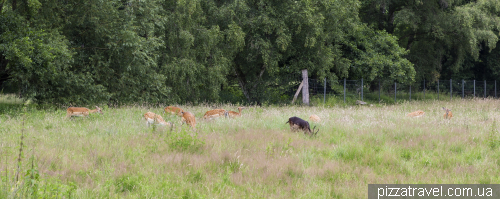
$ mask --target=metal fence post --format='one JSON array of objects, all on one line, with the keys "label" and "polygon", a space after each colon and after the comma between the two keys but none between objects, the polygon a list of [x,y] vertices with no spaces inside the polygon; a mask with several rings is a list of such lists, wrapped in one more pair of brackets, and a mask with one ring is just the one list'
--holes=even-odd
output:
[{"label": "metal fence post", "polygon": [[450,79],[450,100],[452,100],[452,79]]},{"label": "metal fence post", "polygon": [[346,80],[344,77],[344,102],[345,104],[346,94]]},{"label": "metal fence post", "polygon": [[361,80],[361,101],[363,101],[363,77]]},{"label": "metal fence post", "polygon": [[394,82],[395,84],[394,83],[395,87],[395,104],[397,101],[397,97],[396,99],[397,91],[397,84],[398,83]]},{"label": "metal fence post", "polygon": [[464,83],[465,83],[464,79],[462,79],[462,99],[464,99]]},{"label": "metal fence post", "polygon": [[473,98],[475,98],[475,80],[473,80],[473,86],[474,84],[473,89]]},{"label": "metal fence post", "polygon": [[324,79],[324,104],[326,104],[326,76]]},{"label": "metal fence post", "polygon": [[380,103],[381,91],[381,84],[379,79],[379,101]]},{"label": "metal fence post", "polygon": [[486,97],[486,80],[484,80],[484,95],[483,99],[487,98]]},{"label": "metal fence post", "polygon": [[425,78],[423,81],[423,98],[425,101]]},{"label": "metal fence post", "polygon": [[410,83],[409,90],[409,101],[411,101],[411,85]]},{"label": "metal fence post", "polygon": [[437,88],[438,94],[437,92],[438,96],[438,101],[439,99],[439,91],[440,93],[439,86],[439,79],[437,82]]},{"label": "metal fence post", "polygon": [[497,98],[496,85],[496,79],[495,81],[495,88],[494,86],[495,92],[495,98]]}]

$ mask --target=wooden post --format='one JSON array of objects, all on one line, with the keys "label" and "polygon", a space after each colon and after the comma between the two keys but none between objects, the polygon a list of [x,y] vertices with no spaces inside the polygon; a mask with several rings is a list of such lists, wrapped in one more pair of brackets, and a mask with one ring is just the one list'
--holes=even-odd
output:
[{"label": "wooden post", "polygon": [[302,98],[303,104],[308,105],[309,105],[309,96],[308,77],[308,73],[307,69],[303,69],[302,72],[303,83],[302,92]]},{"label": "wooden post", "polygon": [[305,81],[302,81],[297,90],[292,101],[292,105],[294,103],[300,92],[303,86],[303,82]]}]

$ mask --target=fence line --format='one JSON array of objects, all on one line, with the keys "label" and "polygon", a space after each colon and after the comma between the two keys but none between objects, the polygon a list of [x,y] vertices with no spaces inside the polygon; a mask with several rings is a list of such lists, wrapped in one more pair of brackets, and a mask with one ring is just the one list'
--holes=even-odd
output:
[{"label": "fence line", "polygon": [[327,96],[334,96],[343,97],[344,104],[347,98],[354,99],[362,101],[366,99],[382,101],[392,101],[397,102],[403,100],[416,100],[435,99],[440,100],[445,99],[448,94],[450,100],[454,98],[474,98],[478,97],[485,98],[492,97],[497,98],[497,84],[496,80],[492,81],[463,80],[439,80],[435,82],[422,81],[409,84],[402,84],[389,80],[381,80],[369,82],[365,82],[364,79],[356,80],[349,80],[345,79],[332,81],[325,79],[320,80],[308,78],[309,88],[309,95],[318,97],[323,95],[323,103],[326,103]]}]

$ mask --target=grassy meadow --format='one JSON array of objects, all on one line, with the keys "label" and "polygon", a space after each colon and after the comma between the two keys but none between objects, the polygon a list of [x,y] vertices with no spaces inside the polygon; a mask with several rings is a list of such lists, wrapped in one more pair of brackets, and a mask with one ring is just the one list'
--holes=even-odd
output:
[{"label": "grassy meadow", "polygon": [[[367,185],[374,183],[461,183],[474,184],[485,183],[500,184],[500,136],[497,129],[500,124],[499,100],[489,99],[445,101],[416,101],[394,105],[313,107],[285,106],[250,107],[242,111],[242,118],[202,121],[203,113],[216,107],[236,111],[238,106],[227,105],[213,106],[178,106],[195,114],[197,118],[197,132],[184,125],[180,127],[180,117],[163,114],[163,107],[130,106],[117,108],[102,107],[104,114],[80,118],[65,119],[65,110],[61,109],[5,108],[5,103],[0,114],[0,198],[33,196],[71,198],[367,198]],[[323,120],[318,123],[309,122],[321,130],[316,137],[309,137],[299,132],[291,132],[286,122],[290,116],[297,116],[307,120],[311,114],[316,114]],[[152,111],[175,123],[174,129],[147,126],[141,115],[148,111]],[[415,110],[425,110],[425,116],[418,118],[409,118],[404,115]],[[450,120],[443,120],[443,106],[452,109],[454,117]],[[10,102],[12,107],[21,106]]]}]

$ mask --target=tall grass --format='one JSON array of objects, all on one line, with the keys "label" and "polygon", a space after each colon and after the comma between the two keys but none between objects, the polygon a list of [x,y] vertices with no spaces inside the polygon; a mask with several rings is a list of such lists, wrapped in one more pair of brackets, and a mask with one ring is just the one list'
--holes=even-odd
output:
[{"label": "tall grass", "polygon": [[[119,108],[103,108],[104,115],[91,115],[87,118],[64,119],[66,110],[30,110],[25,116],[25,124],[22,128],[23,115],[8,112],[0,115],[0,144],[1,148],[0,177],[4,191],[6,184],[10,186],[16,170],[20,133],[24,127],[24,148],[33,150],[24,153],[21,162],[22,179],[34,179],[27,170],[36,170],[38,186],[30,186],[39,192],[26,192],[40,196],[54,195],[65,198],[225,198],[367,198],[367,184],[375,183],[500,183],[500,139],[497,125],[500,118],[496,99],[473,99],[469,100],[406,102],[395,105],[359,106],[318,106],[314,107],[282,106],[250,107],[242,111],[242,118],[202,121],[203,112],[216,107],[202,106],[179,106],[197,116],[197,132],[184,125],[180,127],[180,118],[173,115],[164,115],[165,120],[176,124],[172,131],[168,128],[148,128],[141,116],[147,111],[162,113],[163,107],[132,106]],[[312,113],[322,118],[321,122],[310,124],[320,128],[318,135],[313,137],[291,132],[286,122],[291,115],[307,119]],[[416,110],[426,111],[425,117],[409,119],[406,114]],[[450,120],[443,120],[442,106],[452,109],[454,117]],[[236,110],[237,106],[219,105],[228,110]],[[25,160],[28,153],[33,158]]]}]

